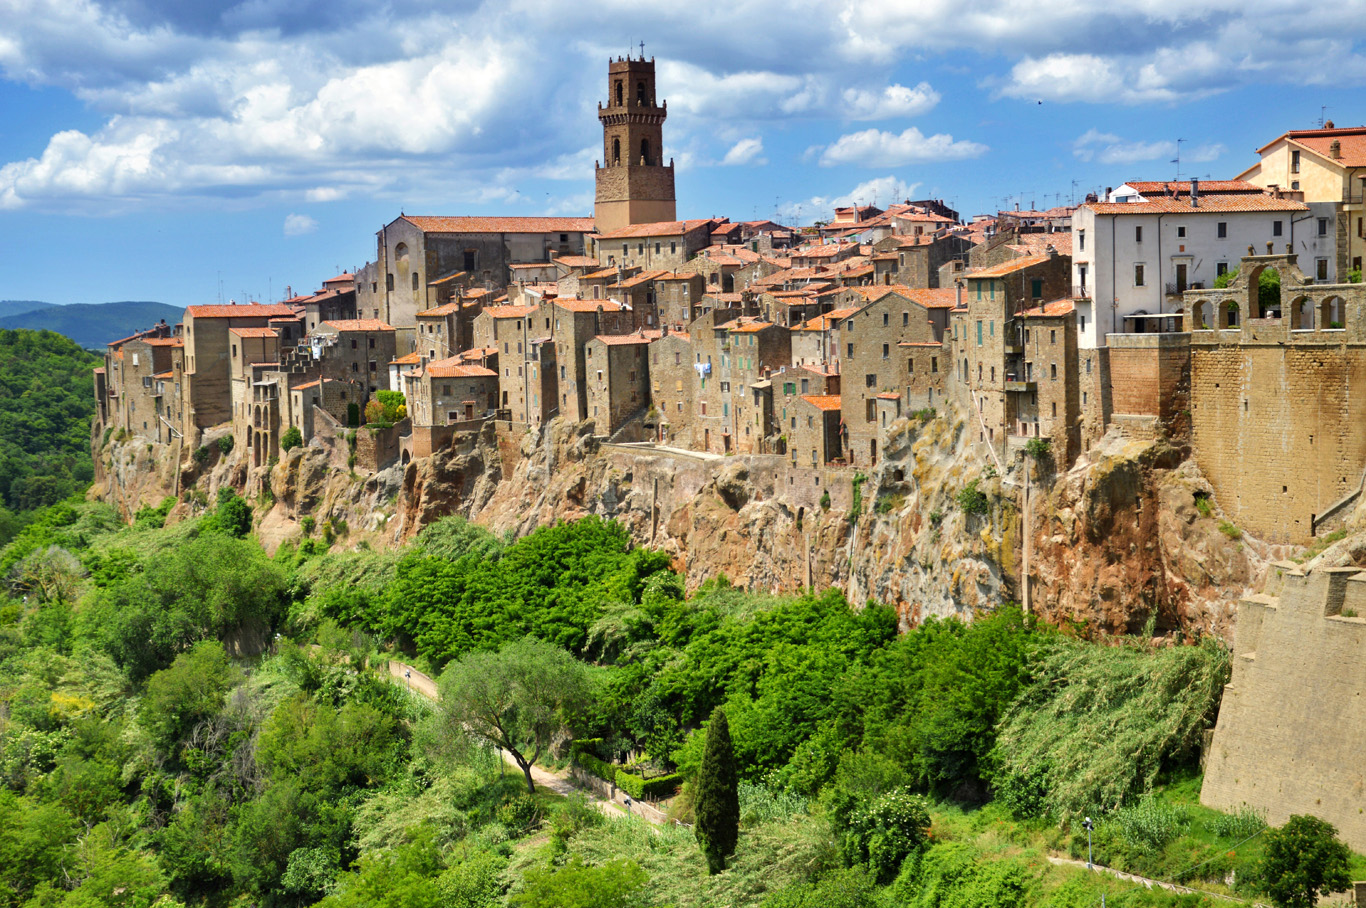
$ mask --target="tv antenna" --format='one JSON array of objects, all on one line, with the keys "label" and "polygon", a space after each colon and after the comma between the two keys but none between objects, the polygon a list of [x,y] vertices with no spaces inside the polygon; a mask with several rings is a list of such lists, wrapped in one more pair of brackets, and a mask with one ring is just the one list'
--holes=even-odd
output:
[{"label": "tv antenna", "polygon": [[1318,124],[1318,128],[1324,128],[1326,121],[1326,111],[1330,108],[1326,105],[1321,105],[1321,115]]},{"label": "tv antenna", "polygon": [[1177,148],[1176,157],[1169,162],[1176,164],[1176,172],[1175,181],[1180,182],[1180,152],[1182,143],[1186,142],[1183,138],[1179,138],[1176,140],[1177,144]]}]

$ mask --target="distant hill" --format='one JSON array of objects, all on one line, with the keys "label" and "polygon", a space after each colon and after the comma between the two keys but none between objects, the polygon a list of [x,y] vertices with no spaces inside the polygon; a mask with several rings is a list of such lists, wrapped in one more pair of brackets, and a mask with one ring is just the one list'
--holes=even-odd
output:
[{"label": "distant hill", "polygon": [[184,309],[156,302],[134,301],[123,301],[98,304],[76,304],[57,306],[42,304],[43,308],[17,314],[4,314],[0,319],[0,329],[47,329],[64,335],[86,349],[101,349],[110,341],[128,336],[137,331],[151,327],[162,318],[172,325],[181,319]]},{"label": "distant hill", "polygon": [[41,309],[52,308],[54,304],[39,301],[19,300],[0,300],[0,318],[5,318]]}]

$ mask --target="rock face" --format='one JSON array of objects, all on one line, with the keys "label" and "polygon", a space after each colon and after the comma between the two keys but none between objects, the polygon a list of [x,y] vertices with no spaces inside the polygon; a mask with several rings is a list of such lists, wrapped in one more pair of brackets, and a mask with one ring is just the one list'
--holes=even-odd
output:
[{"label": "rock face", "polygon": [[[500,534],[524,535],[540,525],[595,514],[620,520],[637,543],[667,551],[691,588],[722,573],[738,585],[771,591],[837,585],[857,604],[872,598],[896,606],[906,626],[932,615],[970,617],[975,610],[1025,598],[1024,575],[1029,574],[1029,608],[1047,618],[1106,632],[1137,631],[1151,621],[1159,631],[1229,632],[1232,607],[1280,552],[1222,532],[1210,489],[1192,462],[1163,442],[1134,442],[1112,435],[1064,474],[1032,469],[1026,501],[1025,461],[996,465],[987,451],[974,445],[960,415],[948,413],[923,421],[902,421],[889,429],[882,462],[867,474],[848,468],[798,469],[782,457],[766,455],[719,457],[603,442],[590,422],[576,425],[555,421],[538,431],[514,434],[487,424],[428,457],[365,476],[347,470],[345,449],[320,440],[286,453],[274,466],[249,472],[239,458],[216,451],[203,467],[176,465],[173,449],[149,452],[141,439],[112,444],[98,454],[101,470],[95,493],[132,512],[177,489],[182,499],[172,517],[186,513],[228,482],[258,500],[258,533],[269,550],[300,534],[303,516],[345,527],[344,544],[396,545],[447,514],[460,514]],[[987,507],[964,510],[959,494],[974,481]]]}]

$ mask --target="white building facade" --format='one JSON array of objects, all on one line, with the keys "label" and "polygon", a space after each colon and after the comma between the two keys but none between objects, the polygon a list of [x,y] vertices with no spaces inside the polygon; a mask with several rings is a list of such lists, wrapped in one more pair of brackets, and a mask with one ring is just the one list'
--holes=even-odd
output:
[{"label": "white building facade", "polygon": [[1181,294],[1188,289],[1211,288],[1219,275],[1235,268],[1251,247],[1259,255],[1292,247],[1304,272],[1322,282],[1335,281],[1335,234],[1330,205],[1321,213],[1312,205],[1268,193],[1250,183],[1223,181],[1202,184],[1194,180],[1189,183],[1130,183],[1116,189],[1105,202],[1084,203],[1073,215],[1073,284],[1080,348],[1103,347],[1108,333],[1143,333],[1180,330]]}]

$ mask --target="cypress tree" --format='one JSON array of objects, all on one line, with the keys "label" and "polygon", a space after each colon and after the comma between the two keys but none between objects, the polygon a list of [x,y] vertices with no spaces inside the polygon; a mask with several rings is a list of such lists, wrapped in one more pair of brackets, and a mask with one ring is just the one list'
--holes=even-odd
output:
[{"label": "cypress tree", "polygon": [[695,806],[695,835],[708,863],[710,874],[716,874],[725,868],[726,859],[734,853],[738,838],[739,811],[737,778],[734,753],[726,716],[722,708],[716,707],[708,724],[704,753],[698,778]]}]

